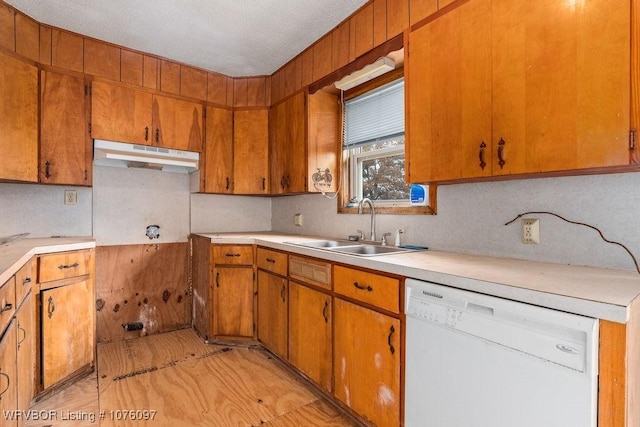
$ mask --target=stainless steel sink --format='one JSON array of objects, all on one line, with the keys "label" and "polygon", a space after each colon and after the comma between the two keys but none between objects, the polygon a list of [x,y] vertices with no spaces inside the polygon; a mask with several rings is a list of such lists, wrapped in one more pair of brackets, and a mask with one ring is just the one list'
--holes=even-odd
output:
[{"label": "stainless steel sink", "polygon": [[285,242],[288,243],[308,247],[314,248],[325,249],[348,246],[361,245],[360,243],[353,241],[331,240],[317,240],[315,241],[309,241],[289,242]]},{"label": "stainless steel sink", "polygon": [[361,256],[367,256],[384,255],[407,252],[411,251],[410,249],[406,249],[397,247],[387,246],[370,245],[366,244],[362,244],[355,246],[337,247],[330,250],[337,252]]}]

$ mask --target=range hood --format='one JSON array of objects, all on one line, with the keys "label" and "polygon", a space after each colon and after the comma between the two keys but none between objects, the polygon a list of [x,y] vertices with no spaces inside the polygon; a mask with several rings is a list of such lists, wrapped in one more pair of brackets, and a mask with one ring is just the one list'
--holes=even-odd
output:
[{"label": "range hood", "polygon": [[96,139],[94,142],[94,164],[103,166],[126,167],[143,168],[160,170],[168,172],[183,173],[190,173],[199,169],[199,153],[165,148],[101,140]]}]

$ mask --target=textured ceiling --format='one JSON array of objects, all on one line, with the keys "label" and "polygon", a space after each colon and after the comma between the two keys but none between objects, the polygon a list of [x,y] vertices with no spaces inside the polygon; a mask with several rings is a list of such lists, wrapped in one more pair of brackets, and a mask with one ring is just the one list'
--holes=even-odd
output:
[{"label": "textured ceiling", "polygon": [[3,0],[40,22],[95,38],[231,76],[269,75],[298,54],[364,4],[366,0]]}]

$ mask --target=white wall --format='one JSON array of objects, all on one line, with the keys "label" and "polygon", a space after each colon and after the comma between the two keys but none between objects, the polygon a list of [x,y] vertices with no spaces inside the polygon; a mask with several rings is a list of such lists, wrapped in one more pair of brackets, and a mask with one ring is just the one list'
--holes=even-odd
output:
[{"label": "white wall", "polygon": [[[0,236],[4,236],[28,232],[32,234],[27,237],[48,237],[53,235],[68,236],[90,236],[92,232],[92,189],[84,187],[60,186],[28,184],[17,184],[1,183],[0,188]],[[64,205],[64,193],[66,189],[77,190],[77,205]]]},{"label": "white wall", "polygon": [[[572,220],[588,223],[599,228],[608,239],[624,243],[636,256],[640,257],[640,231],[637,224],[640,211],[640,173],[519,180],[439,186],[438,191],[438,215],[432,216],[378,215],[377,235],[400,228],[404,228],[403,243],[425,245],[432,249],[580,265],[588,265],[610,268],[635,269],[632,260],[622,248],[603,242],[595,231],[584,227],[573,225],[547,215],[530,215],[540,219],[541,241],[540,245],[525,245],[520,242],[520,221],[504,227],[507,221],[525,211],[551,211]],[[291,197],[273,198],[272,227],[275,231],[343,238],[360,228],[369,234],[369,215],[337,214],[336,200],[327,200],[318,194]],[[293,214],[300,212],[304,217],[304,227],[293,226]]]},{"label": "white wall", "polygon": [[260,231],[271,231],[271,199],[266,197],[253,197],[203,194],[191,194],[191,231],[195,233],[202,232]]}]

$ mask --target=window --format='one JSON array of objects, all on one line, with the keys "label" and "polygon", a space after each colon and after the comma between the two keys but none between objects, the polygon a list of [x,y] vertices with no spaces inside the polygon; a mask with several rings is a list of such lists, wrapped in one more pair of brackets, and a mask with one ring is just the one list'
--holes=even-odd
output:
[{"label": "window", "polygon": [[356,202],[366,197],[376,201],[376,206],[385,205],[392,206],[409,205],[409,186],[404,180],[404,79],[399,79],[345,102],[344,109],[344,157],[348,173],[350,202]]}]

